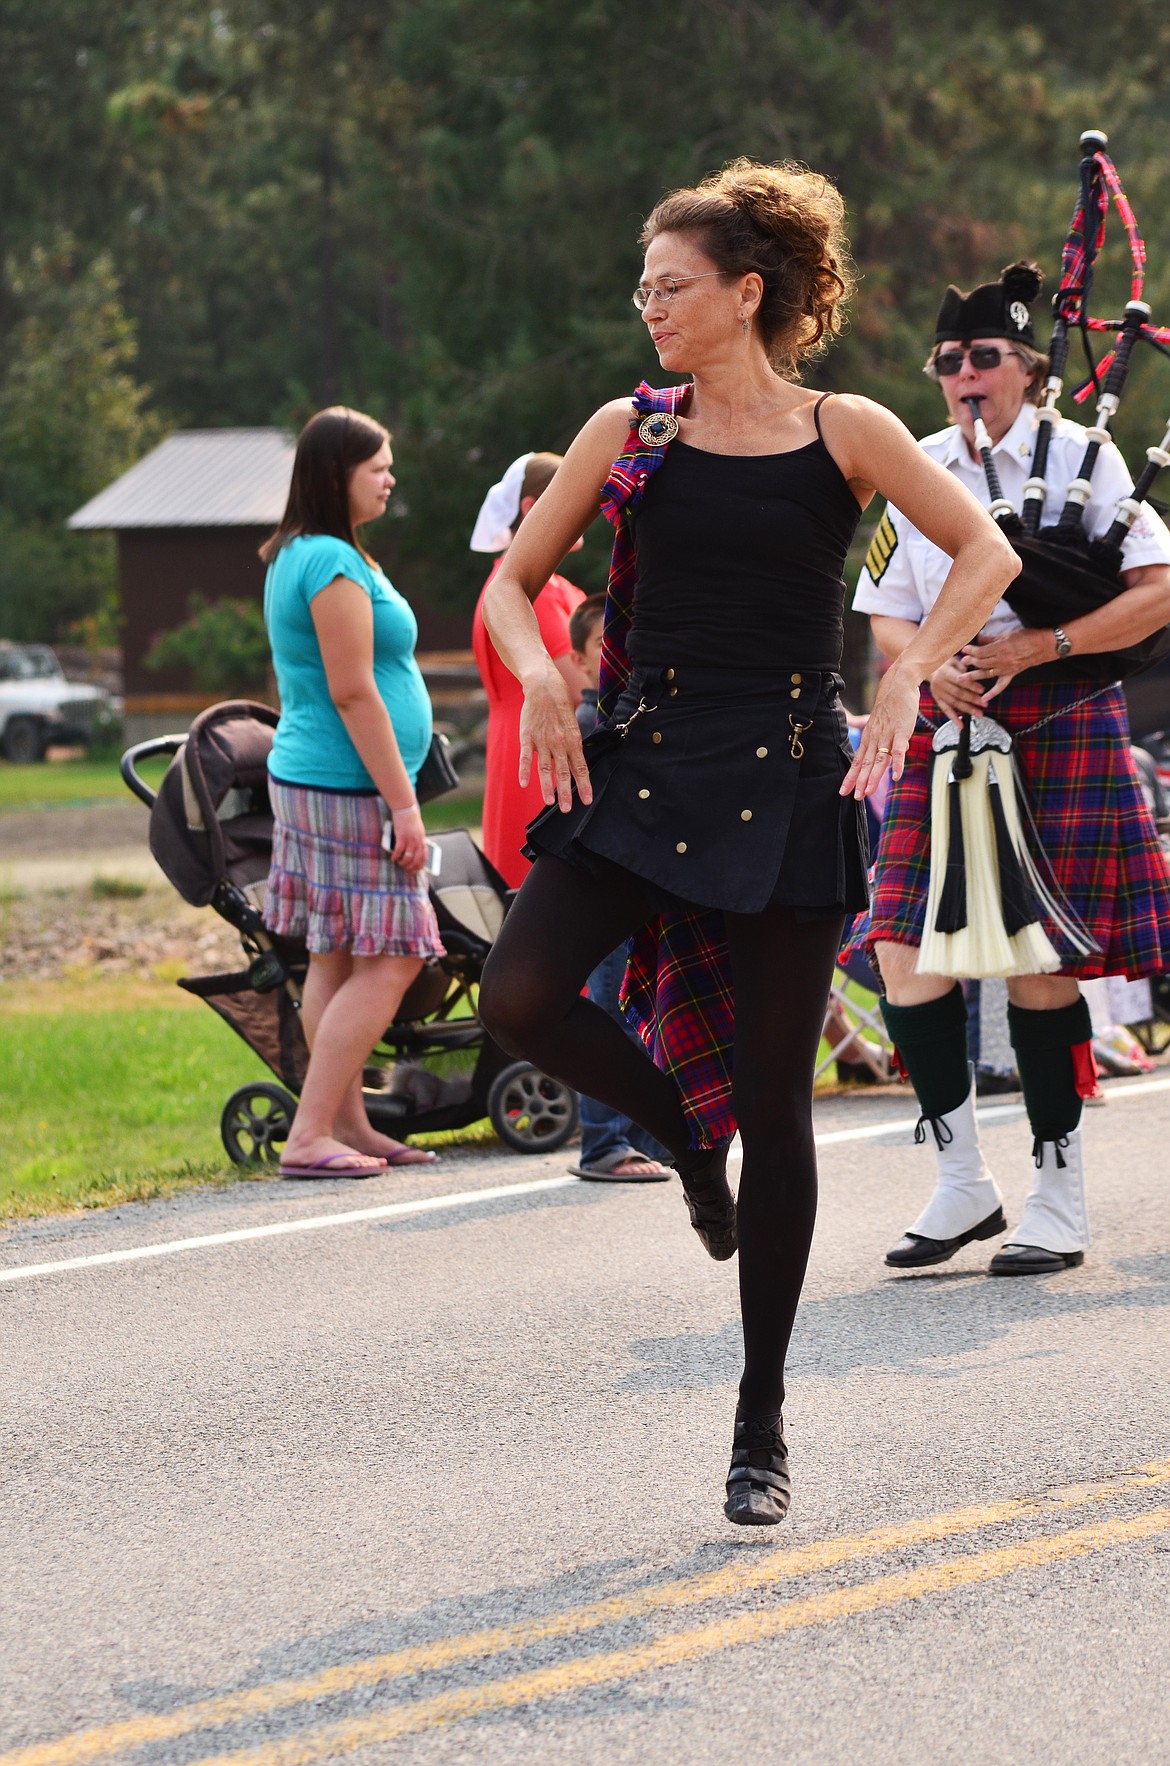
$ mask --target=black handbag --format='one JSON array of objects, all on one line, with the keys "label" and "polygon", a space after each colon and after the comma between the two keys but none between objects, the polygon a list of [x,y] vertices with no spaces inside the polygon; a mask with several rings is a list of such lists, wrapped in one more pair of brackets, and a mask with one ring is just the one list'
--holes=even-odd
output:
[{"label": "black handbag", "polygon": [[459,776],[450,757],[450,743],[445,734],[434,732],[429,749],[416,779],[416,800],[421,805],[448,793],[459,785]]}]

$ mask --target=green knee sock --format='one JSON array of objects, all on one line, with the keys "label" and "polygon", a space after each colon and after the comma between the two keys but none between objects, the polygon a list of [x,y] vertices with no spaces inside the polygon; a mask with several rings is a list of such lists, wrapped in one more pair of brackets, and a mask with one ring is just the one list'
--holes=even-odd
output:
[{"label": "green knee sock", "polygon": [[[1016,1056],[1022,1092],[1033,1133],[1037,1141],[1054,1141],[1072,1132],[1080,1124],[1083,1092],[1077,1085],[1086,1086],[1091,1066],[1083,1057],[1074,1058],[1073,1049],[1091,1043],[1092,1027],[1088,1005],[1082,995],[1068,1007],[1045,1011],[1026,1009],[1008,1003],[1009,1034]],[[1078,1058],[1083,1070],[1078,1077]]]},{"label": "green knee sock", "polygon": [[957,983],[951,991],[940,999],[913,1006],[892,1005],[885,997],[880,1001],[883,1019],[911,1081],[924,1117],[936,1117],[950,1113],[966,1101],[971,1085],[967,1038],[967,1005],[961,988]]}]

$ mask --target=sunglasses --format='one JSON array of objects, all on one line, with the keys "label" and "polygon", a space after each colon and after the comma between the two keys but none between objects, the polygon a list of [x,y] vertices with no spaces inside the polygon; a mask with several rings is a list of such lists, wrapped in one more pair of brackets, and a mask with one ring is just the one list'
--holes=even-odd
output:
[{"label": "sunglasses", "polygon": [[966,349],[952,349],[939,353],[934,360],[934,367],[938,375],[945,378],[955,376],[961,371],[965,358],[969,357],[972,368],[978,371],[992,370],[1000,366],[1005,357],[1016,352],[1001,350],[996,344],[975,344]]}]

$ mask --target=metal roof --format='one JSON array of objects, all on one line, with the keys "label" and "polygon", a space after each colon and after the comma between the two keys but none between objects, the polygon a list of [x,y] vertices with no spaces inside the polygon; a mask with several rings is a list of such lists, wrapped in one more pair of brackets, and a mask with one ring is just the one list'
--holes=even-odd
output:
[{"label": "metal roof", "polygon": [[67,527],[76,530],[117,530],[151,528],[225,526],[276,526],[285,509],[296,443],[289,433],[273,428],[178,431],[67,519]]}]

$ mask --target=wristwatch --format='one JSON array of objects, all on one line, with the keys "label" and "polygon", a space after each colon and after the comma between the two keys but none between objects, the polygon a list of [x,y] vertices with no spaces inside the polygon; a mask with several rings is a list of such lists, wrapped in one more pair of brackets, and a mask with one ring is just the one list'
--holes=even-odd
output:
[{"label": "wristwatch", "polygon": [[1064,660],[1072,653],[1073,645],[1061,627],[1056,625],[1053,629],[1053,634],[1056,641],[1056,650],[1058,659]]}]

